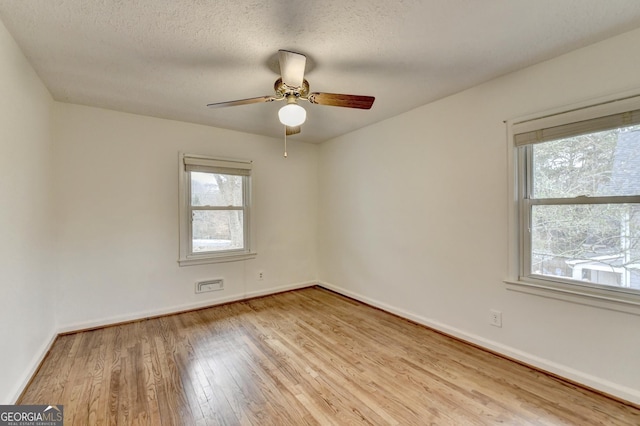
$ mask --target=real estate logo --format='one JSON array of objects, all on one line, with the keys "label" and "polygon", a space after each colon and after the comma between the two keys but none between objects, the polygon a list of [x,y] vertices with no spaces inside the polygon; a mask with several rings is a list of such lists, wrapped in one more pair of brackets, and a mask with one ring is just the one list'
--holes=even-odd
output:
[{"label": "real estate logo", "polygon": [[63,405],[0,405],[0,426],[63,426]]}]

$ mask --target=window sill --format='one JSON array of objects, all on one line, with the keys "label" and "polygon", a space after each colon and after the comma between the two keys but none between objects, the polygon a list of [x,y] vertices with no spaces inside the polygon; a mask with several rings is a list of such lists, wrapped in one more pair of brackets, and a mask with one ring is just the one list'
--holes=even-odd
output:
[{"label": "window sill", "polygon": [[573,286],[553,283],[540,280],[533,281],[525,281],[514,279],[504,280],[507,290],[566,301],[569,302],[638,315],[640,315],[640,295],[603,289],[592,289],[587,287]]},{"label": "window sill", "polygon": [[241,261],[253,259],[257,256],[257,253],[253,252],[246,253],[241,253],[235,254],[213,255],[205,255],[182,258],[178,260],[179,266],[187,266],[231,262]]}]

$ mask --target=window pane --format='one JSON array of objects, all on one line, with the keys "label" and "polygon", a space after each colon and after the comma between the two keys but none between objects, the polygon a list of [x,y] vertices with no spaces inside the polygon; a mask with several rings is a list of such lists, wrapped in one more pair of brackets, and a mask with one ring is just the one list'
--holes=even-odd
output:
[{"label": "window pane", "polygon": [[533,183],[532,198],[570,198],[583,195],[590,196],[616,196],[640,194],[640,127],[633,126],[567,138],[533,145],[532,174]]},{"label": "window pane", "polygon": [[531,273],[539,275],[561,277],[604,285],[640,289],[640,204],[601,204],[599,205],[534,205],[532,211],[531,247]]},{"label": "window pane", "polygon": [[191,172],[191,206],[243,206],[243,176],[198,172]]},{"label": "window pane", "polygon": [[242,249],[244,248],[244,241],[243,212],[240,210],[199,210],[193,212],[192,233],[193,231],[192,252],[194,253]]}]

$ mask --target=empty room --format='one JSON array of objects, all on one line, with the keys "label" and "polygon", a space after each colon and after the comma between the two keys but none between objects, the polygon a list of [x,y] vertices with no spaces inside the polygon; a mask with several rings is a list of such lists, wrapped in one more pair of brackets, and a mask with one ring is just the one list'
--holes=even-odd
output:
[{"label": "empty room", "polygon": [[66,425],[332,425],[355,424],[394,425],[640,425],[640,3],[636,0],[405,0],[249,1],[0,0],[0,342],[0,425],[42,418]]}]

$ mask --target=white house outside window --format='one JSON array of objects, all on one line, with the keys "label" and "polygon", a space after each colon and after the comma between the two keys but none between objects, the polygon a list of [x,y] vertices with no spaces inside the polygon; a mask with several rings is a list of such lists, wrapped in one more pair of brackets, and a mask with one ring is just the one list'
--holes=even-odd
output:
[{"label": "white house outside window", "polygon": [[585,288],[624,299],[624,294],[640,295],[640,103],[636,108],[603,116],[591,111],[590,118],[574,121],[570,118],[580,116],[576,113],[512,124],[512,132],[516,155],[518,222],[518,279],[523,282],[546,283],[557,288]]},{"label": "white house outside window", "polygon": [[250,184],[252,164],[247,161],[221,159],[185,154],[180,154],[180,256],[179,261],[181,265],[208,263],[248,259],[255,256],[250,247],[250,218]]}]

